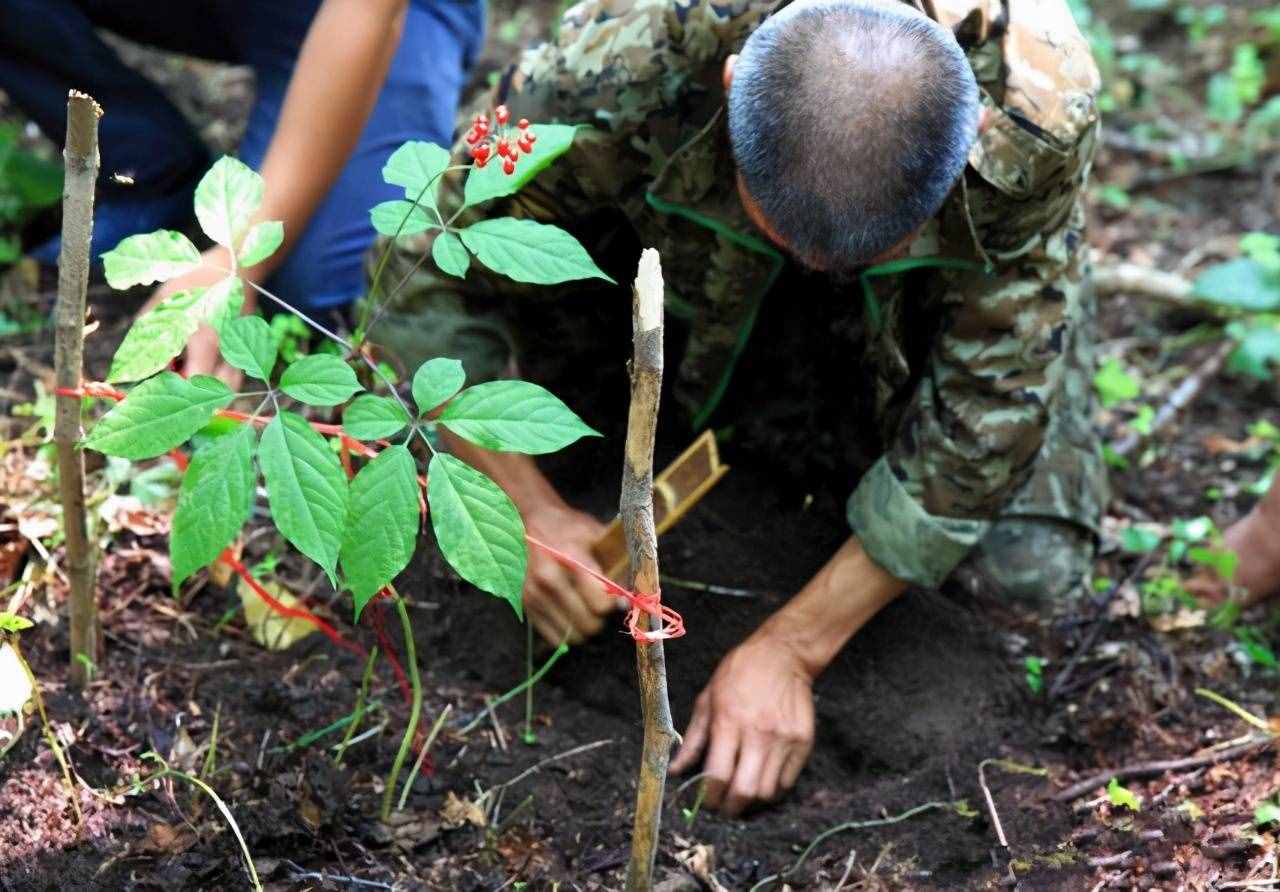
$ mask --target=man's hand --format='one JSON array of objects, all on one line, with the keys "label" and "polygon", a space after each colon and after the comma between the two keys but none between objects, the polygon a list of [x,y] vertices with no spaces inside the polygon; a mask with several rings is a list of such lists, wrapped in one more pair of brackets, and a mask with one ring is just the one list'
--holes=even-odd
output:
[{"label": "man's hand", "polygon": [[[545,640],[554,645],[566,640],[571,644],[577,644],[601,631],[607,618],[617,610],[616,599],[605,591],[599,582],[587,574],[565,566],[540,549],[530,548],[523,600],[530,621]],[[561,502],[548,500],[523,509],[525,526],[530,535],[557,548],[598,572],[600,568],[592,554],[591,546],[604,532],[605,526],[596,519]]]},{"label": "man's hand", "polygon": [[697,701],[682,747],[670,767],[678,773],[695,765],[705,749],[706,803],[737,816],[755,800],[769,801],[793,785],[812,748],[815,729],[811,684],[851,637],[873,616],[907,587],[872,561],[855,538],[850,538],[796,596],[762,625],[749,639],[725,657]]},{"label": "man's hand", "polygon": [[811,751],[814,738],[812,679],[805,665],[787,641],[778,639],[763,628],[724,658],[706,688],[697,698],[684,742],[670,769],[678,773],[692,766],[710,745],[705,762],[705,804],[734,817],[755,801],[771,801],[794,784]]},{"label": "man's hand", "polygon": [[[202,325],[188,341],[182,366],[183,373],[187,376],[201,374],[217,376],[233,390],[238,390],[243,381],[243,373],[221,360],[217,332],[207,325]],[[148,313],[164,300],[179,292],[193,288],[210,286],[226,277],[231,266],[230,255],[224,247],[214,246],[201,254],[201,267],[166,282],[159,286],[138,314]],[[244,311],[251,311],[256,303],[251,289],[246,288]]]}]

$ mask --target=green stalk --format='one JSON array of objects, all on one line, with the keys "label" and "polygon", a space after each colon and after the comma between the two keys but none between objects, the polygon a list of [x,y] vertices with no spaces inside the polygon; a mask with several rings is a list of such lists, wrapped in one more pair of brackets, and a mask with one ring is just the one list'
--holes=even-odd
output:
[{"label": "green stalk", "polygon": [[569,651],[569,647],[563,640],[556,648],[541,668],[523,682],[487,704],[486,709],[459,732],[464,735],[468,734],[481,724],[491,711],[516,696],[530,689],[541,680],[557,661]]},{"label": "green stalk", "polygon": [[395,604],[400,620],[405,643],[406,656],[413,693],[409,722],[399,748],[385,786],[381,812],[381,818],[385,821],[389,819],[395,799],[397,782],[405,760],[411,748],[420,718],[422,703],[422,687],[416,659],[416,652],[409,615],[403,600],[393,588],[389,586],[394,597]]},{"label": "green stalk", "polygon": [[378,654],[378,649],[376,645],[371,650],[364,671],[361,684],[353,712],[353,717],[339,746],[335,762],[340,765],[344,757],[348,745],[363,717],[365,709],[367,694],[371,681],[372,673]]}]

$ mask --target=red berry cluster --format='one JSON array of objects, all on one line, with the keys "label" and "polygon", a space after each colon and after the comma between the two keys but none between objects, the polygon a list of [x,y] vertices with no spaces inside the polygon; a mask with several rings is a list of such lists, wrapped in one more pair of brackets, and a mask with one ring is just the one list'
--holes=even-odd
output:
[{"label": "red berry cluster", "polygon": [[498,128],[496,133],[491,133],[488,114],[478,114],[473,118],[472,125],[465,137],[469,152],[477,168],[483,168],[494,155],[503,159],[502,168],[506,175],[514,174],[520,155],[532,153],[536,135],[530,128],[529,121],[522,118],[517,122],[515,135],[508,126],[511,111],[504,105],[498,105],[494,111],[494,118]]}]

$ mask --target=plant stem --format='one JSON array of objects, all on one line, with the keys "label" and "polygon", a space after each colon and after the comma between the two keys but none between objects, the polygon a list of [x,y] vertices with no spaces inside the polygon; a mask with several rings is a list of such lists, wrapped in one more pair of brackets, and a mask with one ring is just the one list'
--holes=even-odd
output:
[{"label": "plant stem", "polygon": [[64,752],[50,723],[38,682],[29,664],[22,653],[16,635],[11,637],[9,643],[30,684],[40,717],[44,735],[61,768],[69,799],[78,826],[83,826],[83,817],[69,763]]},{"label": "plant stem", "polygon": [[[65,174],[62,235],[55,323],[55,378],[57,388],[78,388],[82,379],[84,331],[95,185],[100,165],[98,146],[98,121],[103,111],[91,97],[73,90],[67,101],[67,132],[64,152]],[[94,569],[85,508],[83,453],[76,447],[81,435],[81,400],[75,396],[57,396],[54,436],[57,450],[61,501],[66,544],[69,593],[70,657],[69,682],[81,689],[90,681],[90,667],[99,661],[100,631],[94,595]]]},{"label": "plant stem", "polygon": [[467,725],[461,729],[460,733],[464,735],[474,730],[493,709],[523,692],[531,690],[547,673],[558,660],[570,650],[569,645],[562,641],[539,670],[528,677],[524,681],[490,702],[484,711]]},{"label": "plant stem", "polygon": [[397,808],[402,810],[406,803],[409,792],[417,776],[434,741],[438,735],[452,709],[452,704],[447,704],[433,724],[408,776],[402,789]]},{"label": "plant stem", "polygon": [[[663,286],[658,252],[647,248],[642,254],[633,292],[634,357],[631,370],[631,394],[620,505],[620,513],[629,555],[628,588],[642,595],[661,596],[653,502],[653,457],[663,366]],[[664,790],[671,747],[679,738],[673,726],[668,696],[663,643],[659,640],[635,643],[644,723],[644,729],[631,848],[625,887],[628,892],[647,892],[652,889]],[[650,628],[661,627],[661,619],[645,615],[639,620]]]},{"label": "plant stem", "polygon": [[[525,726],[523,736],[523,742],[527,745],[532,745],[536,740],[532,730],[533,708],[533,683],[528,683],[525,692]],[[526,682],[532,681],[533,645],[533,629],[531,623],[526,622]]]},{"label": "plant stem", "polygon": [[405,760],[412,746],[421,714],[422,698],[421,682],[416,657],[415,644],[408,612],[401,597],[395,591],[393,587],[387,586],[391,590],[400,620],[405,643],[405,654],[413,692],[409,721],[386,783],[382,805],[381,816],[384,821],[389,819],[395,799],[395,792],[397,781]]},{"label": "plant stem", "polygon": [[350,741],[363,718],[368,690],[371,683],[372,673],[378,654],[378,649],[376,644],[371,650],[365,666],[361,684],[353,712],[353,720],[348,726],[339,747],[335,761],[337,765],[341,764]]}]

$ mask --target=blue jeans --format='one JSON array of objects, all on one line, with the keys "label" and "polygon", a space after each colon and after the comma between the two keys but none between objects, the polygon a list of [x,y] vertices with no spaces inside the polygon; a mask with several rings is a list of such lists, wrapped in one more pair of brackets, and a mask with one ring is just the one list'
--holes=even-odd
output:
[{"label": "blue jeans", "polygon": [[[256,76],[256,97],[238,155],[248,165],[259,168],[275,129],[300,47],[321,0],[204,0],[196,4],[173,0],[0,0],[0,87],[47,135],[60,142],[64,136],[66,94],[71,87],[90,94],[105,108],[99,131],[103,176],[95,222],[95,255],[130,234],[189,221],[194,183],[211,162],[204,145],[179,112],[152,83],[128,67],[94,33],[99,26],[140,43],[195,56],[251,66]],[[413,0],[408,10],[402,38],[381,93],[349,162],[268,286],[295,305],[315,310],[345,305],[363,293],[362,259],[374,236],[368,213],[374,203],[402,196],[402,191],[383,183],[380,170],[393,149],[414,138],[450,146],[460,94],[469,66],[483,45],[484,0]],[[131,175],[136,184],[126,189],[109,181],[114,172]]]}]

